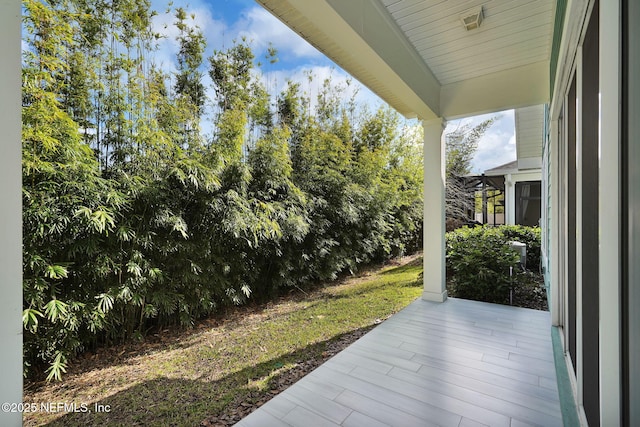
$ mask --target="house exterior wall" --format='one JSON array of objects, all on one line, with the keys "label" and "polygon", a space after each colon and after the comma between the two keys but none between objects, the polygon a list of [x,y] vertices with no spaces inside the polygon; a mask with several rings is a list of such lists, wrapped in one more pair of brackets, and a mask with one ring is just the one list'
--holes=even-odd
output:
[{"label": "house exterior wall", "polygon": [[[561,329],[562,349],[581,423],[590,425],[613,426],[622,425],[623,375],[620,361],[622,356],[621,258],[620,249],[624,237],[621,232],[621,131],[620,124],[621,62],[621,0],[567,0],[559,45],[557,67],[550,72],[555,79],[547,124],[548,132],[543,152],[543,264],[546,282],[549,286],[553,323]],[[576,104],[574,121],[565,114]],[[572,82],[577,83],[574,97],[568,96]],[[575,153],[567,148],[571,138],[575,138]],[[575,168],[575,180],[570,181],[570,168]],[[575,215],[575,227],[569,227],[572,215]],[[571,205],[571,191],[575,192],[575,204]],[[575,252],[575,261],[571,260],[571,246]]]}]

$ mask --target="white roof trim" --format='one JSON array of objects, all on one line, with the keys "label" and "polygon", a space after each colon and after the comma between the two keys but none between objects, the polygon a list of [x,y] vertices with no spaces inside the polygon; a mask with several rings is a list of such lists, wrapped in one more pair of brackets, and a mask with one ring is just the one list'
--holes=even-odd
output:
[{"label": "white roof trim", "polygon": [[528,158],[519,158],[518,161],[518,170],[523,171],[521,170],[536,169],[541,169],[542,165],[542,158],[540,157],[530,157]]}]

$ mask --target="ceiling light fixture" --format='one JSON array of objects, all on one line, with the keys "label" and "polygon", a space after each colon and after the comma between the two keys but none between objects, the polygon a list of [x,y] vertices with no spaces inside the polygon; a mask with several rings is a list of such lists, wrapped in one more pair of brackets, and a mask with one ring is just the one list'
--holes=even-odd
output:
[{"label": "ceiling light fixture", "polygon": [[468,31],[479,28],[483,20],[483,10],[481,5],[479,7],[469,10],[460,15],[460,19],[462,22],[466,30]]}]

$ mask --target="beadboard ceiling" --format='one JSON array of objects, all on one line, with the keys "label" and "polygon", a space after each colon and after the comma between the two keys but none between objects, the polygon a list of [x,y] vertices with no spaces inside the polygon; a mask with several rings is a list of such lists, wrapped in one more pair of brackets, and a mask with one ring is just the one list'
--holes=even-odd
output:
[{"label": "beadboard ceiling", "polygon": [[[449,119],[484,113],[543,104],[549,101],[549,65],[555,9],[555,0],[256,0],[268,10],[404,115],[428,119],[442,117]],[[460,19],[463,12],[482,6],[484,20],[479,28],[467,32]]]},{"label": "beadboard ceiling", "polygon": [[[442,86],[448,84],[484,75],[548,60],[550,55],[553,25],[554,1],[548,0],[381,0],[387,11],[423,60],[429,67]],[[482,6],[484,18],[481,27],[468,31],[463,27],[460,17],[464,12]]]}]

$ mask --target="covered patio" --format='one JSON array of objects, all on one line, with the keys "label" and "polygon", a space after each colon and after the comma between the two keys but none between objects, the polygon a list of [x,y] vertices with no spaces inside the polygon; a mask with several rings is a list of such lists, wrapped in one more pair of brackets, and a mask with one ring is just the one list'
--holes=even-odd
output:
[{"label": "covered patio", "polygon": [[266,426],[460,426],[563,426],[559,402],[550,330],[551,321],[549,312],[450,298],[442,304],[418,299],[237,424],[241,427]]},{"label": "covered patio", "polygon": [[[532,108],[542,113],[550,98],[551,63],[558,50],[553,41],[557,10],[552,0],[536,2],[501,0],[490,2],[460,0],[440,1],[391,0],[353,1],[258,0],[264,7],[404,115],[422,120],[424,137],[424,291],[422,297],[238,424],[242,426],[331,425],[399,425],[496,426],[562,425],[553,352],[550,313],[448,298],[445,282],[444,143],[443,130],[449,120],[502,110]],[[544,118],[540,113],[535,120],[520,120],[518,128],[533,128],[533,133],[519,132],[516,138],[518,167],[541,167]]]},{"label": "covered patio", "polygon": [[[640,346],[637,307],[640,296],[638,274],[638,160],[638,68],[640,64],[637,45],[640,7],[633,0],[347,0],[257,0],[260,4],[402,114],[422,120],[424,132],[424,300],[443,304],[427,304],[423,319],[439,318],[453,334],[461,322],[496,325],[489,335],[505,333],[499,322],[482,318],[482,310],[456,310],[460,303],[448,301],[445,283],[444,158],[443,128],[448,120],[513,109],[521,119],[516,140],[518,169],[541,168],[542,270],[550,292],[551,325],[541,332],[558,354],[558,382],[563,398],[563,409],[573,413],[566,425],[640,425],[640,367],[637,356]],[[468,348],[479,358],[481,367],[500,366],[496,379],[520,364],[533,368],[540,363],[520,363],[517,350],[493,356],[486,349],[495,347],[489,339]],[[503,415],[513,426],[523,422],[546,424],[543,418],[531,420],[491,405],[506,402],[485,391],[474,391],[475,406]],[[423,351],[458,356],[454,347],[433,339],[427,327],[416,344]],[[451,386],[428,382],[417,385],[421,397],[435,392],[433,402],[449,401],[439,396],[453,393]],[[389,377],[405,368],[391,365],[376,386],[385,389],[395,383]],[[408,391],[417,386],[411,381],[424,381],[419,371],[403,379]],[[473,420],[460,410],[439,407],[457,415],[462,426]],[[371,411],[393,405],[374,398]],[[524,327],[509,317],[517,337]],[[336,399],[356,393],[343,386]],[[384,340],[367,337],[363,342],[380,340],[381,352],[388,348]],[[360,411],[355,411],[341,421],[346,426]],[[303,410],[290,408],[285,421]],[[523,357],[537,359],[535,346]],[[348,374],[362,373],[368,368],[359,366]],[[529,108],[539,112],[534,115],[520,114]],[[462,372],[456,369],[440,371],[447,375]],[[413,344],[403,341],[399,345],[403,351]],[[472,386],[466,385],[456,390],[464,393]],[[409,360],[420,363],[420,353]]]}]

